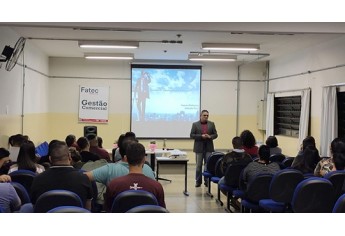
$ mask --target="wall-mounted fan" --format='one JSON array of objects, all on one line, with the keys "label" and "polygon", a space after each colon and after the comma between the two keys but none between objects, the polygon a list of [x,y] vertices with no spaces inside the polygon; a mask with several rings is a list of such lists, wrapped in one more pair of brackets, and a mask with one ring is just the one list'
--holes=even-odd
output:
[{"label": "wall-mounted fan", "polygon": [[8,71],[11,71],[17,63],[18,60],[24,48],[26,39],[24,37],[20,37],[16,43],[13,49],[13,51],[12,55],[8,58],[5,69]]}]

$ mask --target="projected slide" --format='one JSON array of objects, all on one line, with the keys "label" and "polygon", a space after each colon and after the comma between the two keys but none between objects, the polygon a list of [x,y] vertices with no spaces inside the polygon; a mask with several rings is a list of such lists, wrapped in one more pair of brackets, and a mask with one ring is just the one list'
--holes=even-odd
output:
[{"label": "projected slide", "polygon": [[201,66],[170,66],[136,65],[132,65],[131,108],[131,130],[140,138],[189,138],[190,131],[192,123],[199,119],[200,105],[200,90],[201,70]]}]

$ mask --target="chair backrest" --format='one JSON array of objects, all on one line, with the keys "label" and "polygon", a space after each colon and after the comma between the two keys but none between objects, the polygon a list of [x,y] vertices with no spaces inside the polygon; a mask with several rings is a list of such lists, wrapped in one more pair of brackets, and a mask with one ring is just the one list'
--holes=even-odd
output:
[{"label": "chair backrest", "polygon": [[155,196],[151,193],[147,191],[141,190],[129,190],[122,192],[115,197],[112,205],[111,212],[116,213],[124,213],[131,209],[131,208],[142,205],[159,205],[157,200]]},{"label": "chair backrest", "polygon": [[207,160],[206,167],[207,172],[211,173],[213,177],[214,175],[215,177],[216,166],[217,162],[220,158],[224,157],[225,154],[220,152],[213,152],[208,158]]},{"label": "chair backrest", "polygon": [[227,168],[225,173],[224,175],[224,179],[226,184],[233,187],[239,187],[240,175],[242,171],[247,165],[248,164],[240,163],[231,163]]},{"label": "chair backrest", "polygon": [[337,200],[333,208],[332,213],[345,213],[345,194],[342,194]]},{"label": "chair backrest", "polygon": [[137,206],[133,208],[132,208],[125,213],[169,213],[169,212],[166,208],[156,205],[140,205],[142,206]]},{"label": "chair backrest", "polygon": [[60,207],[56,207],[48,211],[47,213],[91,213],[90,211],[84,208],[76,206],[58,206]]},{"label": "chair backrest", "polygon": [[293,163],[294,157],[287,157],[282,161],[282,165],[281,168],[286,168],[291,167],[292,163]]},{"label": "chair backrest", "polygon": [[270,162],[276,162],[280,163],[284,161],[285,157],[286,156],[280,153],[281,154],[276,153],[278,154],[272,154],[269,158]]},{"label": "chair backrest", "polygon": [[222,162],[223,157],[222,157],[218,159],[215,166],[215,175],[213,176],[219,177],[223,177],[222,168],[221,164]]},{"label": "chair backrest", "polygon": [[29,194],[23,185],[17,182],[10,182],[12,186],[13,186],[16,191],[18,195],[21,200],[21,203],[22,205],[27,203],[31,203],[31,200]]},{"label": "chair backrest", "polygon": [[35,178],[37,174],[33,172],[28,170],[20,169],[21,170],[14,171],[8,174],[11,176],[11,180],[14,182],[17,182],[23,185],[29,194],[30,192],[31,186],[34,178]]},{"label": "chair backrest", "polygon": [[324,176],[324,178],[329,180],[333,185],[334,191],[334,195],[335,201],[344,193],[345,193],[342,188],[343,188],[343,184],[345,183],[345,170],[340,170],[338,171],[334,171],[330,172]]},{"label": "chair backrest", "polygon": [[328,180],[323,178],[317,177],[311,177],[304,180],[298,184],[294,192],[292,203],[292,208],[294,212],[299,213],[330,213],[334,205],[333,194],[334,196],[334,191],[332,183]]},{"label": "chair backrest", "polygon": [[247,190],[245,192],[245,199],[257,203],[262,199],[266,199],[269,198],[269,190],[270,184],[273,176],[272,174],[268,174],[264,173],[266,174],[259,174],[255,176],[255,178],[250,181],[247,186]]},{"label": "chair backrest", "polygon": [[60,190],[51,190],[46,192],[39,196],[34,206],[34,212],[37,213],[45,213],[54,208],[60,206],[74,206],[83,207],[83,203],[79,196],[75,193],[67,190],[62,190],[58,189]]},{"label": "chair backrest", "polygon": [[291,203],[292,199],[295,189],[297,186],[304,178],[303,174],[299,170],[293,169],[284,169],[275,173],[273,176],[270,186],[269,194],[271,199],[278,202],[289,203]]}]

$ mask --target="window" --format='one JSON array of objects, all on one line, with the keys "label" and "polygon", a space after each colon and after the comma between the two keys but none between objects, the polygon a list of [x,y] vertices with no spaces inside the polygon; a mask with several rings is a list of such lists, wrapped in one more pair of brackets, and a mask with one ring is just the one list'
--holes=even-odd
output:
[{"label": "window", "polygon": [[287,97],[276,97],[274,100],[274,135],[282,135],[295,137],[299,137],[299,128],[301,109],[301,96],[291,96]]},{"label": "window", "polygon": [[338,137],[344,137],[345,135],[345,92],[338,92],[337,94],[337,98],[338,116]]}]

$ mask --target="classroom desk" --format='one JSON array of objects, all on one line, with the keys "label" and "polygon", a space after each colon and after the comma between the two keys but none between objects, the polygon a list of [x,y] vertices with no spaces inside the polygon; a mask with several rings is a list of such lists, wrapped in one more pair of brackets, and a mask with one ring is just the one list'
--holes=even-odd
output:
[{"label": "classroom desk", "polygon": [[187,190],[187,164],[189,160],[187,158],[173,157],[156,157],[157,167],[156,174],[156,178],[158,181],[159,177],[160,168],[162,171],[164,167],[166,169],[165,173],[168,173],[166,172],[167,170],[169,174],[180,174],[179,171],[181,171],[181,166],[185,167],[184,168],[185,182],[185,187],[184,192],[183,190],[184,195],[189,196],[189,194]]},{"label": "classroom desk", "polygon": [[159,149],[155,149],[154,151],[148,150],[146,150],[147,161],[149,162],[153,171],[155,171],[156,161],[156,157],[160,156],[164,157],[175,156],[185,156],[187,155],[186,152],[178,150],[179,149],[171,149],[167,150]]}]

